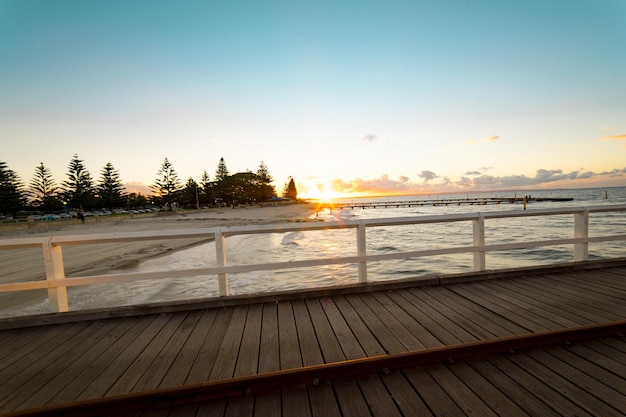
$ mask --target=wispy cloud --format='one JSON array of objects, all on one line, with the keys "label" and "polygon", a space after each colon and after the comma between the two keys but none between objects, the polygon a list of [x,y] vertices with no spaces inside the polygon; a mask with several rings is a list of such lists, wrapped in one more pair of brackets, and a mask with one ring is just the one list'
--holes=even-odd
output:
[{"label": "wispy cloud", "polygon": [[615,135],[605,136],[600,139],[604,140],[626,140],[626,134],[621,134],[623,135]]},{"label": "wispy cloud", "polygon": [[434,172],[425,170],[419,173],[418,176],[420,178],[425,182],[431,181],[437,178],[437,176]]},{"label": "wispy cloud", "polygon": [[521,175],[495,176],[482,174],[478,171],[470,171],[460,178],[454,180],[447,177],[440,177],[432,171],[424,170],[417,176],[423,181],[419,182],[411,182],[408,177],[403,176],[393,179],[386,175],[373,179],[358,178],[348,181],[338,179],[331,181],[331,187],[335,192],[344,193],[353,193],[375,195],[406,195],[444,192],[477,191],[527,189],[533,187],[540,187],[552,185],[558,186],[574,186],[578,184],[589,184],[589,181],[601,181],[609,182],[622,181],[626,176],[626,167],[600,172],[586,171],[582,169],[568,172],[558,169],[551,170],[545,169],[538,169],[534,176]]},{"label": "wispy cloud", "polygon": [[476,145],[482,143],[487,143],[496,141],[500,139],[500,137],[495,135],[493,136],[486,137],[480,140],[471,139],[466,142],[469,145]]}]

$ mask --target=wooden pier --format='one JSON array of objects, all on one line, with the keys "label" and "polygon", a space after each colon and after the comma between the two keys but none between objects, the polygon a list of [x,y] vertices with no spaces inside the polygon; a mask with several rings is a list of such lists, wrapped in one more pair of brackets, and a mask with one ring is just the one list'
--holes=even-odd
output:
[{"label": "wooden pier", "polygon": [[372,283],[302,292],[233,297],[187,303],[130,307],[111,310],[51,314],[38,317],[0,320],[0,415],[83,416],[95,415],[154,416],[569,416],[622,416],[626,414],[626,259],[607,262],[585,262],[547,268],[465,274],[387,283]]},{"label": "wooden pier", "polygon": [[523,204],[534,202],[564,202],[573,201],[573,198],[559,198],[529,197],[491,197],[471,198],[466,198],[435,199],[413,200],[384,201],[370,202],[337,202],[339,203],[327,202],[319,203],[317,209],[336,209],[340,210],[347,209],[374,209],[389,208],[412,207],[435,206],[487,205],[510,204],[520,203]]}]

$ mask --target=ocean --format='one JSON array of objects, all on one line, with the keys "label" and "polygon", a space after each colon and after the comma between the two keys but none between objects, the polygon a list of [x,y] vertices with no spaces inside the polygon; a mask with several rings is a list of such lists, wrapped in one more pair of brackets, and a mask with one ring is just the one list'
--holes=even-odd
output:
[{"label": "ocean", "polygon": [[[353,229],[234,236],[226,238],[228,265],[277,262],[356,255],[356,233]],[[68,289],[71,310],[211,297],[218,296],[217,276],[191,277],[97,285]],[[367,228],[367,255],[472,245],[472,223],[462,222]],[[316,267],[228,274],[231,295],[331,286],[358,282],[357,265],[327,265]],[[626,187],[546,190],[439,195],[412,197],[389,197],[373,199],[338,199],[337,203],[379,202],[494,197],[574,198],[565,202],[529,202],[527,209],[554,208],[626,204]],[[574,219],[571,215],[501,219],[487,219],[485,227],[487,244],[566,238],[573,237]],[[367,262],[368,281],[392,280],[472,271],[473,254],[456,254],[373,262]],[[331,210],[325,209],[312,216],[318,221],[354,220],[513,210],[523,210],[522,203],[489,205],[471,205],[425,206]],[[572,245],[486,253],[487,270],[568,262],[573,260]],[[187,269],[216,266],[215,243],[206,243],[143,262],[131,269],[123,269],[124,273]],[[626,213],[593,213],[590,218],[589,235],[599,236],[626,232]],[[626,242],[589,244],[589,259],[597,259],[626,256]],[[47,312],[47,301],[23,308],[23,314]]]}]

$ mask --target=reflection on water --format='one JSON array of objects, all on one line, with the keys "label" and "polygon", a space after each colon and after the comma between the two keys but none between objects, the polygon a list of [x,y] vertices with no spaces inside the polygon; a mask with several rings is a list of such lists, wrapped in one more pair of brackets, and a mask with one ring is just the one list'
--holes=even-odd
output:
[{"label": "reflection on water", "polygon": [[[282,262],[329,257],[356,256],[356,229],[343,230],[311,231],[258,235],[231,236],[226,239],[228,265]],[[71,309],[81,309],[209,297],[218,296],[217,276],[198,276],[192,277],[110,284],[68,289]],[[367,254],[379,254],[472,245],[472,223],[462,222],[367,228]],[[357,282],[358,273],[356,265],[329,265],[318,267],[228,274],[231,295],[308,288]],[[573,237],[574,223],[573,214],[561,216],[494,219],[486,220],[486,244],[508,243],[532,240],[547,240]],[[469,272],[474,264],[471,253],[395,260],[367,263],[368,279],[372,281],[407,278],[430,274]],[[327,221],[364,219],[510,210],[522,209],[518,203],[486,206],[463,206],[340,210],[319,212],[319,219]],[[487,253],[487,269],[495,269],[573,261],[573,247],[568,245]],[[123,272],[146,272],[211,267],[216,266],[215,243],[206,243],[161,257],[147,260]],[[604,200],[604,190],[581,190],[535,191],[532,196],[574,197],[575,201],[566,203],[536,203],[528,208],[546,208],[626,203],[626,188],[615,188],[610,190],[611,200]],[[590,236],[624,233],[626,229],[626,215],[612,213],[591,214]],[[624,256],[625,243],[590,244],[590,259]],[[47,302],[27,307],[28,313],[47,311]]]}]

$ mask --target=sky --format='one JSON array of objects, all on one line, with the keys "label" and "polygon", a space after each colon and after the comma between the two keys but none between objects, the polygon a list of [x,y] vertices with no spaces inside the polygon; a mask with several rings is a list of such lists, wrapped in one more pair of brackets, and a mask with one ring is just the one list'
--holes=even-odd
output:
[{"label": "sky", "polygon": [[28,184],[40,162],[50,169],[58,184],[65,180],[70,159],[77,153],[96,181],[108,161],[116,168],[129,190],[149,194],[163,160],[168,158],[184,184],[190,176],[198,181],[205,170],[212,179],[221,157],[231,173],[257,169],[262,160],[268,167],[279,193],[292,175],[301,197],[321,197],[558,188],[626,186],[626,0],[529,0],[289,1],[0,0],[0,158]]}]

